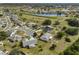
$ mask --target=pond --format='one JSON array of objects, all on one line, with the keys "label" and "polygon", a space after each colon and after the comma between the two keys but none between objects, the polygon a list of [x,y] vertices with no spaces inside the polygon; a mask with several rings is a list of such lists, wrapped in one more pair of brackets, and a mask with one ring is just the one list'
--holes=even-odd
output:
[{"label": "pond", "polygon": [[35,14],[33,15],[40,16],[48,16],[46,17],[50,16],[48,17],[55,16],[65,16],[65,14],[63,13],[59,14],[55,13],[51,14]]}]

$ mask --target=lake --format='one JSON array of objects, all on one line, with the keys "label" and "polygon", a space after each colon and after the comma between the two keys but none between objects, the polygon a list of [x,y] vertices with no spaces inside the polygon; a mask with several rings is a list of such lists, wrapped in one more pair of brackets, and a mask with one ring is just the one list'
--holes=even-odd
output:
[{"label": "lake", "polygon": [[33,15],[40,16],[50,16],[48,17],[53,16],[65,16],[65,14],[63,13],[59,15],[56,13],[52,14],[35,14]]}]

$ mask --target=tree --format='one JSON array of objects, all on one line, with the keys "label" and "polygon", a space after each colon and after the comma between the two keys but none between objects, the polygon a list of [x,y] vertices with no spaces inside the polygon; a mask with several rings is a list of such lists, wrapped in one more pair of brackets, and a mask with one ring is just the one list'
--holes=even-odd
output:
[{"label": "tree", "polygon": [[25,53],[24,53],[16,48],[12,50],[9,54],[10,55],[25,55]]},{"label": "tree", "polygon": [[69,49],[68,48],[65,52],[64,50],[64,55],[74,55],[74,52]]},{"label": "tree", "polygon": [[62,38],[65,34],[64,32],[58,32],[56,37],[58,38]]},{"label": "tree", "polygon": [[4,15],[2,14],[0,14],[0,17]]},{"label": "tree", "polygon": [[62,29],[62,30],[66,30],[67,28],[65,25]]},{"label": "tree", "polygon": [[36,31],[33,35],[33,37],[36,37],[37,35]]},{"label": "tree", "polygon": [[2,31],[0,33],[0,40],[5,40],[8,36],[6,32]]},{"label": "tree", "polygon": [[56,44],[52,44],[52,46],[48,49],[53,50],[56,48]]},{"label": "tree", "polygon": [[59,21],[55,21],[54,25],[59,25],[61,23]]},{"label": "tree", "polygon": [[66,37],[65,40],[67,42],[71,42],[70,38]]},{"label": "tree", "polygon": [[75,19],[71,19],[67,21],[69,22],[68,23],[70,26],[79,27],[79,20]]},{"label": "tree", "polygon": [[41,24],[44,25],[51,25],[51,20],[46,20]]},{"label": "tree", "polygon": [[42,47],[41,49],[40,47],[39,52],[43,51]]},{"label": "tree", "polygon": [[77,35],[78,33],[78,28],[68,28],[65,32],[70,35]]},{"label": "tree", "polygon": [[78,39],[73,45],[68,48],[63,52],[65,56],[66,55],[79,55],[79,37]]}]

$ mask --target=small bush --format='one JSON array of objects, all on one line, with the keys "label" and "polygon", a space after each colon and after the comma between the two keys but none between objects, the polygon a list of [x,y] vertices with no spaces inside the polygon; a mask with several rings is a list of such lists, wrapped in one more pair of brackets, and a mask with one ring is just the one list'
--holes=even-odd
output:
[{"label": "small bush", "polygon": [[65,25],[62,29],[62,30],[66,30],[67,28]]},{"label": "small bush", "polygon": [[69,49],[68,48],[65,52],[64,50],[64,55],[74,55],[74,52]]},{"label": "small bush", "polygon": [[56,48],[56,44],[52,44],[52,46],[48,49],[53,50]]},{"label": "small bush", "polygon": [[67,42],[71,42],[70,38],[66,37],[65,40]]},{"label": "small bush", "polygon": [[0,17],[4,15],[0,14]]},{"label": "small bush", "polygon": [[40,45],[37,47],[42,48],[42,46]]},{"label": "small bush", "polygon": [[36,31],[33,35],[33,37],[36,37],[37,35]]},{"label": "small bush", "polygon": [[2,31],[0,33],[0,41],[3,40],[5,40],[8,36],[6,32]]},{"label": "small bush", "polygon": [[41,24],[44,25],[51,25],[51,20],[46,20]]},{"label": "small bush", "polygon": [[24,55],[26,54],[21,51],[17,49],[13,49],[9,54],[10,55]]},{"label": "small bush", "polygon": [[43,51],[42,47],[41,49],[40,47],[39,52]]},{"label": "small bush", "polygon": [[58,38],[62,38],[65,34],[64,32],[58,32],[56,37]]}]

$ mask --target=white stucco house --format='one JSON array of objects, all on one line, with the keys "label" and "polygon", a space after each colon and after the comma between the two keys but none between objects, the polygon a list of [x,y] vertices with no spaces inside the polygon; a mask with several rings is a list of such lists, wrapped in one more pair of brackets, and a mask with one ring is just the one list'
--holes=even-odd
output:
[{"label": "white stucco house", "polygon": [[16,34],[17,30],[14,30],[10,35],[9,39],[12,41],[21,41],[22,40],[22,36]]},{"label": "white stucco house", "polygon": [[53,34],[47,33],[44,34],[39,38],[44,41],[48,41],[53,38],[52,35]]},{"label": "white stucco house", "polygon": [[30,47],[28,48],[35,47],[35,44],[37,44],[37,40],[31,36],[29,37],[24,39],[22,42],[23,47],[28,47],[26,46]]},{"label": "white stucco house", "polygon": [[18,35],[13,35],[15,36],[10,36],[9,39],[10,40],[14,42],[14,41],[18,41],[18,42],[22,40],[22,36]]}]

